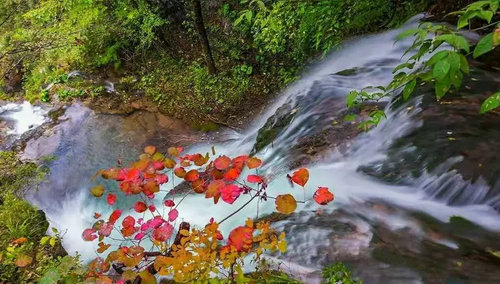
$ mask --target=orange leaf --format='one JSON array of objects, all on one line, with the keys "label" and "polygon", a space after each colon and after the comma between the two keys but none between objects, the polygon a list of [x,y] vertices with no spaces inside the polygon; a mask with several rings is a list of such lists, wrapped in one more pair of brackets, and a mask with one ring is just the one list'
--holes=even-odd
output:
[{"label": "orange leaf", "polygon": [[192,182],[192,186],[193,190],[197,193],[203,193],[205,191],[204,182],[203,180],[199,179],[196,180]]},{"label": "orange leaf", "polygon": [[146,146],[144,149],[144,153],[151,155],[151,156],[155,154],[156,152],[157,151],[155,146]]},{"label": "orange leaf", "polygon": [[234,168],[232,168],[226,172],[224,176],[225,179],[229,181],[233,181],[237,179],[241,172]]},{"label": "orange leaf", "polygon": [[234,247],[237,251],[241,252],[242,251],[248,251],[251,249],[253,240],[253,228],[250,228],[246,226],[241,226],[232,230],[229,235],[228,240],[228,245]]},{"label": "orange leaf", "polygon": [[174,173],[177,177],[182,178],[184,178],[186,174],[186,172],[184,168],[182,167],[178,167],[180,168],[175,168]]},{"label": "orange leaf", "polygon": [[164,166],[169,169],[171,169],[175,167],[176,163],[174,160],[167,158],[163,161]]},{"label": "orange leaf", "polygon": [[309,173],[307,169],[303,168],[301,168],[293,173],[292,177],[292,181],[301,186],[304,187],[307,182],[309,178]]},{"label": "orange leaf", "polygon": [[255,157],[251,157],[250,159],[249,157],[247,161],[246,159],[246,164],[250,170],[251,169],[252,169],[260,167],[262,165],[262,161],[259,159]]},{"label": "orange leaf", "polygon": [[334,194],[330,192],[328,188],[326,187],[319,187],[317,191],[315,192],[313,197],[316,202],[321,205],[325,205],[334,200]]},{"label": "orange leaf", "polygon": [[197,154],[195,157],[194,161],[195,165],[199,167],[204,165],[209,160],[209,156],[208,153],[204,156],[200,155],[202,154]]},{"label": "orange leaf", "polygon": [[147,210],[147,205],[143,202],[139,201],[137,202],[136,202],[134,206],[134,210],[139,213],[141,213]]},{"label": "orange leaf", "polygon": [[26,239],[28,238],[22,237],[19,238],[12,241],[12,244],[19,245],[24,243],[28,240]]},{"label": "orange leaf", "polygon": [[19,267],[25,267],[29,265],[32,261],[33,260],[31,256],[27,256],[27,255],[20,254],[17,258],[15,264]]},{"label": "orange leaf", "polygon": [[224,187],[226,184],[221,180],[214,180],[208,185],[207,190],[205,193],[205,197],[208,198],[214,198],[214,203],[217,203],[220,196],[220,189]]},{"label": "orange leaf", "polygon": [[97,250],[98,253],[102,253],[108,249],[111,245],[109,244],[104,244],[103,242],[99,242],[98,244],[99,248]]},{"label": "orange leaf", "polygon": [[120,169],[116,168],[110,168],[112,169],[103,170],[100,172],[102,177],[105,179],[114,179],[118,178],[118,177],[120,173]]},{"label": "orange leaf", "polygon": [[167,152],[172,156],[176,157],[178,156],[180,152],[178,148],[173,147],[169,147],[171,148],[168,148]]},{"label": "orange leaf", "polygon": [[278,212],[285,214],[290,214],[294,212],[297,207],[297,203],[294,197],[290,194],[287,194],[283,195],[278,195],[275,201],[276,207]]},{"label": "orange leaf", "polygon": [[185,180],[189,182],[193,182],[198,179],[199,179],[199,172],[196,170],[191,170],[187,172],[184,178]]},{"label": "orange leaf", "polygon": [[220,156],[222,157],[218,157],[214,162],[214,165],[216,169],[221,170],[226,170],[231,164],[231,160],[229,157],[225,156]]}]

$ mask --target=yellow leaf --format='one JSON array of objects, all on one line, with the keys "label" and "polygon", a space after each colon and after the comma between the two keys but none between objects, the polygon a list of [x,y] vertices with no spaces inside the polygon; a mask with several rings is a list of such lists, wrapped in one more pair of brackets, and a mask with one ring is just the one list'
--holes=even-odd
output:
[{"label": "yellow leaf", "polygon": [[276,198],[275,202],[277,211],[284,214],[290,214],[294,212],[297,207],[297,203],[294,197],[290,194],[286,194],[284,195],[280,195]]},{"label": "yellow leaf", "polygon": [[156,284],[157,282],[156,277],[149,272],[150,271],[144,270],[143,271],[139,273],[139,275],[141,279],[141,284]]},{"label": "yellow leaf", "polygon": [[56,243],[56,239],[57,238],[54,237],[50,238],[49,242],[50,246],[54,247]]},{"label": "yellow leaf", "polygon": [[104,186],[100,185],[92,187],[90,191],[92,195],[96,197],[100,197],[104,194],[105,190]]},{"label": "yellow leaf", "polygon": [[249,218],[248,218],[245,223],[247,227],[252,228],[254,227],[253,222],[253,220]]},{"label": "yellow leaf", "polygon": [[285,253],[287,249],[287,242],[283,240],[279,242],[278,243],[278,248],[281,253]]}]

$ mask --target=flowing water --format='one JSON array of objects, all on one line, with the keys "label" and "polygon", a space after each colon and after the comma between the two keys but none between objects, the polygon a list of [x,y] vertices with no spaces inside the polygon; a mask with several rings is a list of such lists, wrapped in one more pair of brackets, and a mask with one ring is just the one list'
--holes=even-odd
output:
[{"label": "flowing water", "polygon": [[[46,212],[51,224],[64,232],[64,246],[71,253],[80,253],[85,260],[94,257],[93,244],[82,242],[81,232],[92,224],[94,212],[110,213],[108,205],[91,197],[87,192],[93,183],[90,179],[97,169],[114,166],[118,156],[127,161],[134,159],[143,145],[152,141],[162,149],[170,145],[185,145],[194,139],[199,142],[188,147],[187,152],[208,152],[214,143],[219,154],[236,155],[254,152],[266,162],[261,173],[270,177],[269,195],[292,191],[300,201],[302,190],[291,188],[285,175],[300,164],[310,169],[310,179],[305,198],[310,199],[316,186],[328,186],[336,196],[334,203],[320,211],[313,201],[299,206],[297,213],[273,225],[287,232],[289,246],[286,255],[271,257],[280,268],[312,283],[317,281],[321,267],[336,261],[346,261],[366,283],[464,283],[499,283],[499,260],[490,252],[499,250],[500,219],[498,211],[500,199],[498,172],[499,156],[497,152],[483,152],[479,149],[498,146],[499,132],[489,117],[472,132],[460,130],[467,121],[454,125],[456,117],[429,116],[424,109],[440,107],[419,97],[407,103],[396,103],[387,107],[388,118],[378,127],[367,133],[360,133],[349,123],[342,120],[345,113],[344,97],[352,89],[387,84],[392,78],[392,69],[401,62],[404,51],[409,45],[408,41],[393,43],[400,30],[395,30],[349,41],[308,71],[300,80],[291,86],[259,117],[242,134],[224,130],[214,135],[224,137],[218,141],[172,132],[161,132],[163,125],[153,125],[155,120],[138,115],[131,117],[115,115],[99,115],[80,105],[71,106],[56,127],[48,135],[29,141],[24,155],[29,159],[52,154],[57,158],[50,163],[51,176],[30,199]],[[212,216],[219,221],[247,200],[243,197],[232,206],[221,204],[211,207],[212,201],[193,195],[184,200],[180,208],[180,217],[196,225],[205,225]],[[474,88],[493,89],[500,85],[498,73],[483,70],[475,72]],[[222,225],[224,232],[244,222],[247,217],[256,217],[257,205],[244,209]],[[483,166],[494,172],[490,176],[477,169],[478,163],[469,162],[476,156],[489,155]],[[260,217],[274,210],[274,202],[259,204]],[[475,166],[474,170],[463,170],[463,164]],[[412,21],[403,28],[415,25],[417,21]],[[173,185],[169,183],[162,189],[170,189]]]}]

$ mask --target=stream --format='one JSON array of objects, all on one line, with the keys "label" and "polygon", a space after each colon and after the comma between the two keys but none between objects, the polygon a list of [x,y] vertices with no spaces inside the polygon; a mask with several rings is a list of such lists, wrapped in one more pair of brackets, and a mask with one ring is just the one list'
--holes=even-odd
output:
[{"label": "stream", "polygon": [[[104,200],[94,199],[87,190],[96,183],[90,180],[98,169],[112,167],[119,158],[129,162],[136,158],[144,145],[153,144],[163,151],[169,146],[187,146],[186,152],[206,153],[214,146],[218,153],[234,156],[253,152],[265,161],[261,173],[271,178],[268,194],[275,195],[291,191],[301,200],[302,190],[290,188],[286,175],[298,166],[308,167],[310,178],[305,197],[310,200],[317,186],[328,186],[335,195],[335,201],[321,210],[314,202],[302,203],[291,217],[273,223],[275,227],[287,233],[288,251],[282,256],[270,256],[276,266],[308,283],[320,282],[321,267],[342,260],[366,283],[500,283],[500,146],[499,114],[479,115],[479,93],[500,88],[500,72],[478,66],[472,70],[471,80],[448,102],[436,102],[426,87],[419,88],[414,99],[407,102],[386,102],[387,119],[370,132],[360,133],[352,123],[344,121],[346,94],[353,89],[387,84],[392,78],[392,69],[400,63],[410,40],[393,43],[401,30],[417,25],[416,18],[400,29],[350,40],[305,72],[303,77],[283,92],[241,134],[227,128],[206,135],[194,132],[181,123],[151,112],[137,112],[129,116],[97,113],[79,104],[69,105],[54,127],[27,141],[23,156],[26,160],[54,156],[47,162],[52,174],[27,198],[44,211],[52,225],[64,233],[63,245],[70,254],[80,254],[85,261],[95,257],[96,243],[83,242],[81,232],[93,223],[94,211],[109,215],[110,209]],[[219,221],[248,200],[241,198],[234,205],[220,204],[211,207],[212,201],[196,194],[185,199],[179,209],[181,218],[195,225],[205,225],[212,216]],[[25,102],[21,108],[7,107],[0,108],[0,117],[12,128],[6,133],[15,137],[44,123],[48,113]],[[229,228],[242,224],[247,217],[256,217],[256,206],[249,206],[222,225],[223,234],[227,235]],[[259,216],[274,212],[274,201],[259,205]],[[174,186],[170,181],[162,189],[170,189]]]}]

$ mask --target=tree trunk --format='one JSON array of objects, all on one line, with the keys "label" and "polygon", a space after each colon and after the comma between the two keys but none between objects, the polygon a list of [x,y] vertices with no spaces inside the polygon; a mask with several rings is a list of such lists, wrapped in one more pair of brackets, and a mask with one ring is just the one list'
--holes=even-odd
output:
[{"label": "tree trunk", "polygon": [[210,74],[216,74],[216,69],[209,42],[204,24],[200,0],[192,0],[192,3],[194,11],[194,15],[195,25],[199,35],[199,39],[202,46],[203,51],[206,63],[209,70]]}]

